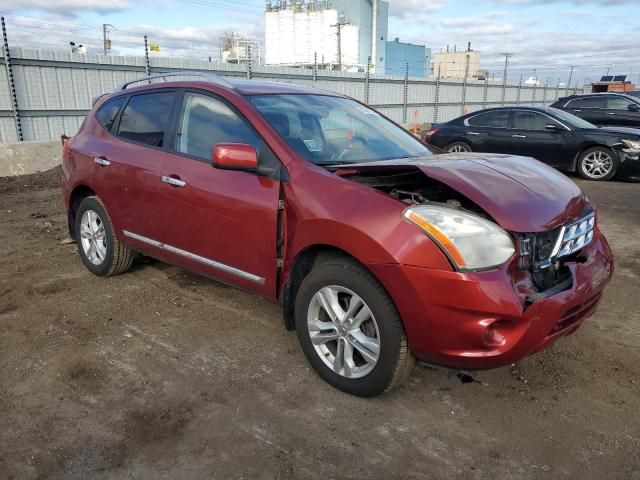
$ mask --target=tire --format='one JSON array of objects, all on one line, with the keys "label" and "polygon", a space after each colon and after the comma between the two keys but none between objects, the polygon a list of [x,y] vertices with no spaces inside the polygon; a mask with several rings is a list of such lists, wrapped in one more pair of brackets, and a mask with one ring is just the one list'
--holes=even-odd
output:
[{"label": "tire", "polygon": [[614,177],[617,171],[619,164],[619,160],[612,150],[606,147],[598,146],[587,149],[579,155],[577,166],[577,171],[581,177],[588,180],[601,181],[605,181]]},{"label": "tire", "polygon": [[111,220],[101,200],[96,195],[82,200],[76,213],[75,220],[76,241],[78,250],[83,262],[89,271],[98,276],[110,276],[124,273],[131,267],[135,253],[118,240],[114,232]]},{"label": "tire", "polygon": [[[347,258],[331,258],[321,263],[317,262],[301,284],[295,302],[295,317],[297,334],[304,354],[317,373],[331,385],[347,393],[364,397],[371,397],[390,390],[400,384],[409,373],[413,364],[413,358],[409,351],[402,321],[388,294],[375,278],[362,266]],[[367,318],[359,325],[331,321],[327,312],[321,305],[320,291],[324,293],[324,299],[336,299],[341,309],[331,310],[340,314],[348,313],[348,304],[355,296],[363,302],[362,306],[353,310],[355,314],[345,319],[353,318],[356,323],[359,318]],[[346,363],[338,361],[340,348]]]},{"label": "tire", "polygon": [[446,150],[451,153],[455,153],[472,152],[470,145],[465,142],[461,141],[456,141],[447,145]]}]

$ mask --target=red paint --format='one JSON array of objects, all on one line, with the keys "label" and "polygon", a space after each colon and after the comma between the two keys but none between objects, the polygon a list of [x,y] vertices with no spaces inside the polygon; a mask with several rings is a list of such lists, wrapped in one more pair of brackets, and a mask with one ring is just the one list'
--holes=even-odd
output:
[{"label": "red paint", "polygon": [[[90,114],[79,134],[68,142],[63,164],[63,186],[67,210],[76,187],[91,187],[104,202],[120,240],[136,249],[278,301],[298,257],[310,248],[321,246],[339,248],[366,266],[387,290],[401,314],[413,354],[425,361],[464,369],[485,368],[508,364],[541,349],[561,336],[572,333],[594,309],[612,271],[612,255],[604,238],[598,230],[593,243],[582,251],[586,262],[567,262],[575,278],[572,288],[527,306],[524,298],[535,290],[529,275],[518,269],[516,258],[495,270],[477,273],[457,273],[437,245],[401,216],[406,204],[379,191],[344,178],[344,174],[371,169],[395,169],[414,165],[430,178],[442,182],[479,205],[504,228],[513,232],[533,232],[551,229],[576,218],[586,206],[586,200],[575,184],[558,172],[526,158],[479,154],[475,157],[451,155],[346,166],[345,171],[334,173],[300,159],[242,96],[254,93],[319,93],[302,87],[239,81],[234,90],[201,82],[177,82],[147,85],[123,92],[127,94],[162,88],[201,90],[217,94],[235,107],[257,131],[286,169],[287,180],[281,181],[252,172],[221,169],[164,149],[155,149],[122,140],[104,131]],[[124,229],[260,277],[264,282],[252,281],[123,235]],[[220,144],[211,152],[218,166],[252,167],[256,153],[247,146]],[[277,268],[278,200],[284,200],[282,219],[282,269]],[[177,188],[160,180],[163,175],[182,180],[187,185]],[[107,158],[112,164],[105,168],[93,162],[94,157]],[[94,109],[113,96],[99,98]]]},{"label": "red paint", "polygon": [[222,143],[214,146],[212,150],[212,160],[213,166],[217,168],[228,169],[256,170],[258,166],[258,162],[256,150],[253,146],[247,144],[229,143]]}]

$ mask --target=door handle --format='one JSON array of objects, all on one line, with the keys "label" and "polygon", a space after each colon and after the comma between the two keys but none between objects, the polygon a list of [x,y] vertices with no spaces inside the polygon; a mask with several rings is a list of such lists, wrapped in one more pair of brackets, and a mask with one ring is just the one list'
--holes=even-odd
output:
[{"label": "door handle", "polygon": [[94,163],[99,165],[102,166],[108,166],[112,163],[110,161],[103,157],[94,157]]},{"label": "door handle", "polygon": [[526,135],[513,134],[512,137],[515,138],[527,138]]},{"label": "door handle", "polygon": [[574,112],[580,112],[583,110],[576,109],[578,110],[574,110]]},{"label": "door handle", "polygon": [[184,187],[186,184],[186,182],[178,178],[176,178],[168,176],[162,176],[162,181],[176,187]]},{"label": "door handle", "polygon": [[617,115],[613,112],[608,112],[608,115]]},{"label": "door handle", "polygon": [[480,135],[480,133],[476,132],[468,132],[469,135]]}]

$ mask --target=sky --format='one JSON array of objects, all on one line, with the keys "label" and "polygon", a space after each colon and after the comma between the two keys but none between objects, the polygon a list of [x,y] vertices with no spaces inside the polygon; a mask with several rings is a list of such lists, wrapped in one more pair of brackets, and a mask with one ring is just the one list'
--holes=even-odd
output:
[{"label": "sky", "polygon": [[[481,52],[481,66],[500,78],[504,67],[504,52],[512,53],[507,77],[513,81],[535,75],[543,83],[567,82],[571,74],[571,84],[581,85],[608,73],[630,75],[633,81],[640,84],[640,0],[390,0],[389,38],[428,45],[434,54],[454,44],[463,49],[471,41],[472,48]],[[264,41],[264,0],[0,0],[0,13],[5,16],[10,45],[63,49],[72,41],[86,45],[90,51],[102,52],[102,23],[112,24],[113,52],[121,54],[143,54],[143,35],[148,34],[149,42],[160,44],[160,52],[153,55],[201,58],[219,57],[218,40],[222,32],[234,32]]]}]

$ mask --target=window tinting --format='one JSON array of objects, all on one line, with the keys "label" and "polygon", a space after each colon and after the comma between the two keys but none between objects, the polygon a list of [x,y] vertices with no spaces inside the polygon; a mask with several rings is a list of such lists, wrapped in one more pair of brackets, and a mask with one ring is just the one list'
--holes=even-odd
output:
[{"label": "window tinting", "polygon": [[163,147],[165,136],[169,121],[174,94],[173,92],[158,92],[133,96],[130,100],[122,114],[119,127],[118,135],[124,138],[138,142],[158,147]]},{"label": "window tinting", "polygon": [[610,96],[607,100],[607,109],[624,110],[628,110],[630,104],[635,103],[623,97],[615,96]]},{"label": "window tinting", "polygon": [[602,96],[594,96],[592,97],[583,97],[575,99],[570,101],[568,105],[569,108],[605,108],[605,98]]},{"label": "window tinting", "polygon": [[95,116],[97,121],[101,126],[109,131],[117,114],[125,99],[125,97],[120,97],[115,99],[114,99],[107,102],[98,110]]},{"label": "window tinting", "polygon": [[256,135],[234,111],[224,103],[209,96],[191,93],[185,93],[180,116],[180,121],[176,141],[176,151],[192,155],[210,161],[212,148],[216,143],[243,143],[253,145],[257,150],[260,145],[260,140]]},{"label": "window tinting", "polygon": [[480,114],[476,116],[469,118],[468,121],[469,125],[481,127],[496,127],[507,128],[509,123],[509,111],[494,111]]},{"label": "window tinting", "polygon": [[514,111],[514,128],[526,130],[545,130],[545,126],[548,124],[554,124],[559,125],[555,121],[548,117],[539,113],[531,111]]}]

